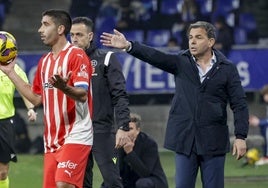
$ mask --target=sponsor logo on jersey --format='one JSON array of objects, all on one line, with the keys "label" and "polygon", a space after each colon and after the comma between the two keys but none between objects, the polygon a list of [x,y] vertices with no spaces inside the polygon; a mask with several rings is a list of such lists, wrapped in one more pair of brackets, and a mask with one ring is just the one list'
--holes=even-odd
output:
[{"label": "sponsor logo on jersey", "polygon": [[80,66],[80,71],[78,72],[78,76],[81,77],[87,78],[88,79],[89,78],[87,70],[87,65],[83,64]]},{"label": "sponsor logo on jersey", "polygon": [[64,170],[64,174],[65,172],[71,179],[72,173],[72,171]]},{"label": "sponsor logo on jersey", "polygon": [[53,84],[52,86],[51,84],[47,82],[48,83],[43,83],[43,88],[46,89],[52,89],[53,88]]},{"label": "sponsor logo on jersey", "polygon": [[61,168],[74,169],[76,168],[78,164],[73,162],[69,160],[67,161],[63,161],[58,163],[57,168]]}]

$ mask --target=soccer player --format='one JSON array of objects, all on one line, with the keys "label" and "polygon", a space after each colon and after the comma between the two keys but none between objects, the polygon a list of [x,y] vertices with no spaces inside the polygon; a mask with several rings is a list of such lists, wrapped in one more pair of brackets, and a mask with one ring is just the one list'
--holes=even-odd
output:
[{"label": "soccer player", "polygon": [[44,113],[44,153],[44,167],[43,188],[51,187],[64,188],[82,188],[85,169],[88,157],[93,141],[93,133],[91,119],[91,107],[90,82],[92,70],[89,59],[83,50],[70,44],[67,39],[72,24],[70,16],[66,11],[51,9],[43,12],[41,21],[41,25],[38,31],[44,44],[50,47],[51,51],[43,56],[39,61],[37,69],[32,86],[21,79],[13,69],[15,61],[7,66],[0,66],[0,68],[12,81],[15,85],[18,91],[36,106],[42,104]]},{"label": "soccer player", "polygon": [[249,114],[245,95],[236,66],[231,62],[219,51],[213,48],[216,38],[216,29],[212,24],[204,21],[198,21],[189,25],[187,32],[189,49],[179,51],[175,54],[169,54],[145,45],[134,42],[127,41],[124,35],[115,29],[113,34],[104,32],[101,36],[101,42],[106,46],[124,49],[135,57],[164,71],[173,74],[175,83],[175,91],[169,115],[166,132],[164,147],[175,152],[175,159],[176,173],[175,178],[176,184],[176,188],[194,188],[199,168],[202,175],[202,183],[204,188],[224,188],[224,166],[226,154],[230,151],[230,146],[229,129],[227,123],[227,113],[226,108],[229,103],[234,115],[234,133],[236,137],[234,141],[232,154],[235,155],[237,160],[241,159],[245,154],[247,149],[246,142],[249,127],[248,122]]},{"label": "soccer player", "polygon": [[[73,44],[84,49],[89,57],[94,68],[94,71],[92,75],[93,107],[93,117],[94,139],[94,143],[91,154],[89,158],[84,184],[84,188],[92,188],[93,173],[92,170],[93,164],[92,155],[94,156],[103,178],[104,182],[103,186],[108,188],[115,187],[123,187],[119,173],[117,155],[117,149],[114,147],[121,147],[124,143],[127,136],[128,127],[130,119],[129,117],[128,98],[125,88],[125,79],[121,69],[121,65],[113,52],[97,49],[96,48],[93,43],[93,22],[88,17],[77,17],[73,19],[71,31],[70,30],[71,40]],[[115,120],[117,125],[115,128]],[[116,133],[116,140],[115,137],[115,131]]]},{"label": "soccer player", "polygon": [[[12,82],[7,75],[0,71],[0,129],[0,175],[1,173],[0,180],[0,188],[9,188],[9,178],[8,180],[9,163],[10,161],[17,162],[16,152],[15,147],[15,129],[14,131],[16,125],[14,125],[15,107],[13,101],[14,100],[15,86]],[[28,114],[29,121],[36,121],[36,114],[34,110],[34,105],[29,102],[26,98],[22,96],[25,105],[28,110],[27,114]],[[26,82],[28,82],[28,79],[24,71],[17,65],[15,65],[14,69],[17,74]]]}]

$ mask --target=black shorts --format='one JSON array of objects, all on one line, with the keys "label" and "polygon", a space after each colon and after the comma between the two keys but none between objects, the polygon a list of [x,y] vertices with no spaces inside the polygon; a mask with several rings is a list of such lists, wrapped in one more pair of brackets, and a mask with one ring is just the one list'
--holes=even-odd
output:
[{"label": "black shorts", "polygon": [[0,120],[0,162],[3,163],[7,163],[11,161],[16,162],[17,162],[17,159],[15,151],[15,133],[14,126],[12,118],[6,118],[8,119],[4,119]]}]

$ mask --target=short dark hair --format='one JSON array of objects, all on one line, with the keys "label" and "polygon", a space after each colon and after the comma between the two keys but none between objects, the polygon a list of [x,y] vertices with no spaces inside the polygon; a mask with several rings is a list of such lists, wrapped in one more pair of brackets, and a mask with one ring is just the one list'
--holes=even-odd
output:
[{"label": "short dark hair", "polygon": [[63,10],[57,9],[51,9],[44,11],[42,14],[42,16],[47,16],[51,17],[54,22],[57,26],[63,25],[65,28],[64,33],[66,37],[69,33],[71,28],[72,21],[70,16],[69,13]]},{"label": "short dark hair", "polygon": [[216,39],[216,30],[215,26],[210,23],[203,21],[197,21],[197,22],[190,24],[190,25],[187,31],[187,36],[189,36],[190,30],[194,28],[201,28],[205,29],[208,38],[212,38]]},{"label": "short dark hair", "polygon": [[86,17],[77,17],[72,20],[72,24],[83,24],[87,26],[89,30],[93,31],[94,27],[94,23],[93,22],[90,18]]},{"label": "short dark hair", "polygon": [[135,123],[136,127],[137,128],[141,128],[141,116],[135,113],[130,113],[130,122],[131,122]]}]

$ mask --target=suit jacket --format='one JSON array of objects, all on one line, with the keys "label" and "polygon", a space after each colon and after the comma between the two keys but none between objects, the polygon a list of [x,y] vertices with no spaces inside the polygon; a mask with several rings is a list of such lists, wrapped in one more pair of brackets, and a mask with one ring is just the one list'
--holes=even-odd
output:
[{"label": "suit jacket", "polygon": [[132,152],[126,155],[122,148],[120,151],[119,158],[120,174],[122,178],[124,187],[127,188],[135,188],[135,182],[140,178],[150,178],[155,184],[157,188],[168,188],[167,178],[162,168],[159,157],[158,147],[155,141],[143,132],[140,132],[135,141],[135,145]]},{"label": "suit jacket", "polygon": [[248,132],[248,110],[245,93],[242,87],[239,75],[235,65],[231,62],[227,60],[223,54],[216,50],[214,50],[217,60],[202,83],[200,81],[198,70],[195,62],[190,54],[189,50],[181,51],[177,54],[167,54],[163,52],[139,43],[133,41],[131,50],[129,53],[138,58],[156,67],[174,75],[175,83],[175,92],[172,103],[167,124],[164,147],[179,153],[189,155],[194,147],[197,153],[203,155],[211,155],[224,154],[230,151],[230,146],[229,131],[227,123],[227,112],[226,107],[229,102],[234,114],[234,133],[237,138],[246,139]]}]

